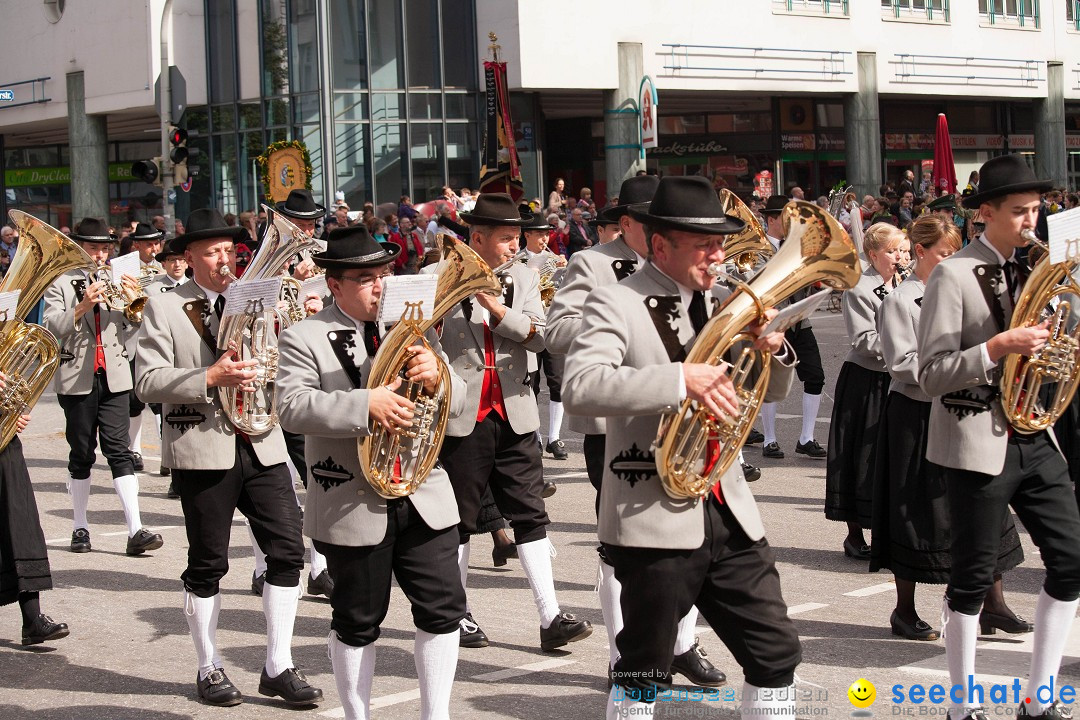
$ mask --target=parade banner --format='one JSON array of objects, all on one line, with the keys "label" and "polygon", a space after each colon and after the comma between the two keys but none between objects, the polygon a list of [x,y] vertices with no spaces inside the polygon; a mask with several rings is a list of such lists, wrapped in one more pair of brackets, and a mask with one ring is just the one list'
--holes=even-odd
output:
[{"label": "parade banner", "polygon": [[286,200],[291,190],[303,188],[311,189],[312,168],[309,154],[304,144],[299,141],[280,141],[270,145],[264,153],[257,158],[257,162],[264,186],[264,193],[269,201],[274,203]]},{"label": "parade banner", "polygon": [[516,203],[524,196],[524,189],[513,132],[506,81],[506,63],[494,61],[485,61],[486,95],[486,119],[479,187],[481,192],[498,192],[509,193]]}]

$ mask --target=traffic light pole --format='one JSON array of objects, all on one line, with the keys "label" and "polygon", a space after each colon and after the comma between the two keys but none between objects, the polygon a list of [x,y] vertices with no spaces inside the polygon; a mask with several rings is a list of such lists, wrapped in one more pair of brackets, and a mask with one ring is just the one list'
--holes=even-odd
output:
[{"label": "traffic light pole", "polygon": [[162,186],[162,213],[165,219],[167,234],[171,236],[175,231],[174,205],[169,198],[170,192],[174,191],[173,165],[170,156],[170,141],[172,96],[170,80],[170,47],[172,39],[172,8],[173,0],[166,0],[162,15],[160,33],[160,100],[161,144],[160,179]]}]

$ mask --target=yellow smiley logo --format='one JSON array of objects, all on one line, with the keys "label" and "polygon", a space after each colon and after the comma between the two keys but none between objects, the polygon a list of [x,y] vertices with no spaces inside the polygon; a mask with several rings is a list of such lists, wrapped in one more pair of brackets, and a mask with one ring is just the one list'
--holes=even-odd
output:
[{"label": "yellow smiley logo", "polygon": [[860,678],[851,685],[848,690],[848,697],[851,704],[857,708],[866,708],[873,704],[876,698],[876,690],[874,685],[864,678]]}]

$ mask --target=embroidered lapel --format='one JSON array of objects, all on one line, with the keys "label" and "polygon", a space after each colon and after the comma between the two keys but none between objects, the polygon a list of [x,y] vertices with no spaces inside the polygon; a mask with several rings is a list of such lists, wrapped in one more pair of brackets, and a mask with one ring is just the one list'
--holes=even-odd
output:
[{"label": "embroidered lapel", "polygon": [[630,276],[636,271],[636,260],[628,259],[617,259],[611,262],[611,268],[615,276],[617,282],[621,281]]},{"label": "embroidered lapel", "polygon": [[361,359],[357,357],[357,343],[356,338],[357,332],[353,329],[338,329],[327,332],[327,337],[330,345],[341,366],[355,388],[361,389],[366,387],[360,366],[366,358]]},{"label": "embroidered lapel", "polygon": [[[1003,331],[1006,327],[1006,313],[1005,302],[1001,295],[1008,295],[1001,290],[1005,285],[1004,275],[1000,265],[996,263],[980,264],[975,267],[975,278],[978,283],[999,331]],[[1011,316],[1011,302],[1008,312]]]},{"label": "embroidered lapel", "polygon": [[651,319],[669,357],[672,362],[682,362],[686,356],[686,351],[683,344],[680,340],[679,327],[679,320],[681,316],[681,302],[678,296],[653,296],[645,297],[645,304]]},{"label": "embroidered lapel", "polygon": [[185,302],[182,307],[192,326],[209,349],[216,355],[217,351],[216,336],[211,332],[210,323],[210,314],[209,305],[206,298],[198,297]]}]

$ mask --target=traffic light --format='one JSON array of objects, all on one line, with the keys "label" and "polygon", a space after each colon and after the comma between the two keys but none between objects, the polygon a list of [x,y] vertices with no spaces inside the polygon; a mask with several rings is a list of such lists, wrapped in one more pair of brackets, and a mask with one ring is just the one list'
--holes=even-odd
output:
[{"label": "traffic light", "polygon": [[160,184],[159,179],[159,171],[158,162],[160,158],[147,159],[134,162],[131,167],[131,173],[133,177],[143,182],[156,185]]},{"label": "traffic light", "polygon": [[173,164],[173,179],[176,184],[183,184],[188,178],[187,164],[189,157],[189,151],[187,147],[188,134],[186,130],[176,126],[170,126],[169,141],[172,148],[170,152],[170,159]]}]

